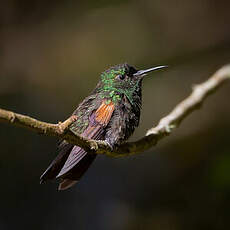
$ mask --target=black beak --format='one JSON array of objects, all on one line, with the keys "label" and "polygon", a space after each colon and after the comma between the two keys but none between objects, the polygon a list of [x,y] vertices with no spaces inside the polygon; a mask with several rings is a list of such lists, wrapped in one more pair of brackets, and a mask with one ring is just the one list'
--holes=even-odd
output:
[{"label": "black beak", "polygon": [[141,70],[137,71],[134,75],[133,73],[133,76],[143,76],[147,75],[147,73],[160,69],[169,67],[167,66],[158,66],[156,67],[150,68],[145,70]]}]

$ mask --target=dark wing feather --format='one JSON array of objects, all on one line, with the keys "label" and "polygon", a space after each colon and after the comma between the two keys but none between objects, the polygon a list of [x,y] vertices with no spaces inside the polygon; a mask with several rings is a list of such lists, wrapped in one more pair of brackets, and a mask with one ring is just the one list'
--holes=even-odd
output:
[{"label": "dark wing feather", "polygon": [[[88,168],[94,159],[95,159],[96,155],[92,154],[87,154],[82,148],[69,144],[62,143],[61,146],[63,148],[55,160],[51,164],[49,167],[41,177],[41,181],[48,179],[52,179],[55,177],[60,177],[65,180],[60,184],[63,185],[60,189],[65,189],[74,185],[73,180],[78,181],[84,173]],[[93,111],[89,118],[89,125],[81,135],[96,140],[104,139],[104,134],[105,128],[108,124],[115,108],[115,105],[111,102],[107,103],[103,100],[101,104],[97,110]]]},{"label": "dark wing feather", "polygon": [[[65,163],[61,170],[57,176],[57,178],[62,176],[72,169],[75,165],[77,165],[86,155],[90,155],[88,153],[81,148],[77,146],[74,146],[68,157],[68,158]],[[100,124],[94,125],[90,123],[86,130],[83,132],[82,136],[97,140],[102,139],[103,137],[104,130],[102,126]],[[75,173],[71,173],[71,179],[72,179],[78,180],[80,176]],[[70,174],[69,177],[67,178],[70,178]],[[95,154],[94,157],[95,159]]]},{"label": "dark wing feather", "polygon": [[[86,129],[82,134],[82,136],[97,140],[104,139],[104,134],[105,128],[108,124],[115,108],[114,104],[112,102],[108,103],[105,102],[107,101],[102,101],[102,102],[98,109],[91,114],[89,118],[89,125]],[[74,146],[74,147],[69,155],[69,156],[60,172],[57,176],[57,177],[61,177],[69,171],[83,159],[87,154],[84,150],[77,146]],[[79,179],[77,175],[73,174],[77,176],[74,179],[72,174],[71,179],[79,180],[77,179]]]},{"label": "dark wing feather", "polygon": [[70,144],[65,141],[63,141],[59,144],[58,149],[59,153],[58,155],[52,162],[46,170],[41,176],[40,179],[40,183],[44,182],[42,181],[50,180],[54,179],[56,176],[60,171],[64,165],[64,164],[68,157],[71,151],[74,146],[75,145]]}]

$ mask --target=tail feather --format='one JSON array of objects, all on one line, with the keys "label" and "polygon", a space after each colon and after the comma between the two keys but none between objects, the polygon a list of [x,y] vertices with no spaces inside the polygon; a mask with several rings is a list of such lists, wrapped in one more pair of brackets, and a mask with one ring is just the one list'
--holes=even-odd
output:
[{"label": "tail feather", "polygon": [[86,154],[76,165],[65,174],[59,177],[59,176],[57,177],[62,179],[62,180],[59,186],[60,188],[64,188],[66,189],[70,187],[76,183],[78,181],[79,181],[82,176],[87,170],[92,163],[96,157],[96,154]]},{"label": "tail feather", "polygon": [[[40,178],[40,183],[42,183],[46,181],[47,180],[51,180],[56,178],[60,178],[62,180],[59,185],[59,190],[63,190],[67,189],[71,187],[79,181],[81,177],[86,171],[89,167],[95,158],[97,154],[87,154],[85,151],[78,147],[73,145],[66,142],[62,142],[60,146],[60,152],[56,158],[54,159],[50,165],[42,175]],[[68,170],[64,170],[65,168],[65,163],[68,162],[67,160],[70,156],[72,152],[75,152],[76,156],[76,157],[81,155],[83,156],[78,158],[78,159],[73,166],[74,167],[69,167]],[[74,150],[78,149],[78,151]]]},{"label": "tail feather", "polygon": [[[65,174],[64,173],[61,177],[60,175],[61,181],[59,185],[58,190],[65,190],[71,187],[79,181],[82,176],[87,170],[92,163],[96,156],[96,154],[86,154],[76,165]],[[58,178],[60,177],[58,176],[57,176]]]},{"label": "tail feather", "polygon": [[47,180],[51,180],[56,178],[56,177],[63,167],[65,163],[65,162],[68,158],[68,157],[74,146],[74,145],[68,143],[64,141],[59,145],[59,149],[60,151],[56,158],[55,158],[49,166],[41,176],[40,179],[40,183],[42,183],[46,181]]},{"label": "tail feather", "polygon": [[58,189],[59,190],[65,190],[71,187],[79,181],[68,179],[64,179],[64,180],[60,182]]}]

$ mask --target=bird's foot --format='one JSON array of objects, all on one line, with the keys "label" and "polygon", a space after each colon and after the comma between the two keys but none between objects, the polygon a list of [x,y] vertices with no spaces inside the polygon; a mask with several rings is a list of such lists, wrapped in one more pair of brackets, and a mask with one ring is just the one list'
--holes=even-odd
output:
[{"label": "bird's foot", "polygon": [[101,147],[103,148],[107,148],[111,151],[113,151],[114,148],[113,147],[107,140],[99,140],[95,141],[92,141],[90,144],[91,151],[92,150],[96,151],[99,150],[97,149]]}]

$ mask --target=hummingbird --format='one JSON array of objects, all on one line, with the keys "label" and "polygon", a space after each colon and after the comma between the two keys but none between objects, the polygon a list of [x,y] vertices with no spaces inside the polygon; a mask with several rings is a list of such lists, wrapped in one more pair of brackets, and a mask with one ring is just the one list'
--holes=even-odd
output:
[{"label": "hummingbird", "polygon": [[[92,93],[81,102],[78,107],[73,113],[76,117],[75,121],[71,125],[69,129],[74,133],[78,133],[85,137],[96,140],[103,140],[113,149],[117,147],[128,139],[133,133],[135,129],[139,124],[142,101],[142,79],[150,72],[166,67],[167,66],[159,66],[143,70],[137,70],[136,68],[126,63],[114,66],[103,72],[102,73],[99,81]],[[96,157],[96,154],[88,153],[83,149],[64,140],[58,145],[58,151],[59,153],[40,178],[41,183],[47,180],[60,179],[58,190],[64,190],[69,188],[76,184],[89,167]]]}]

